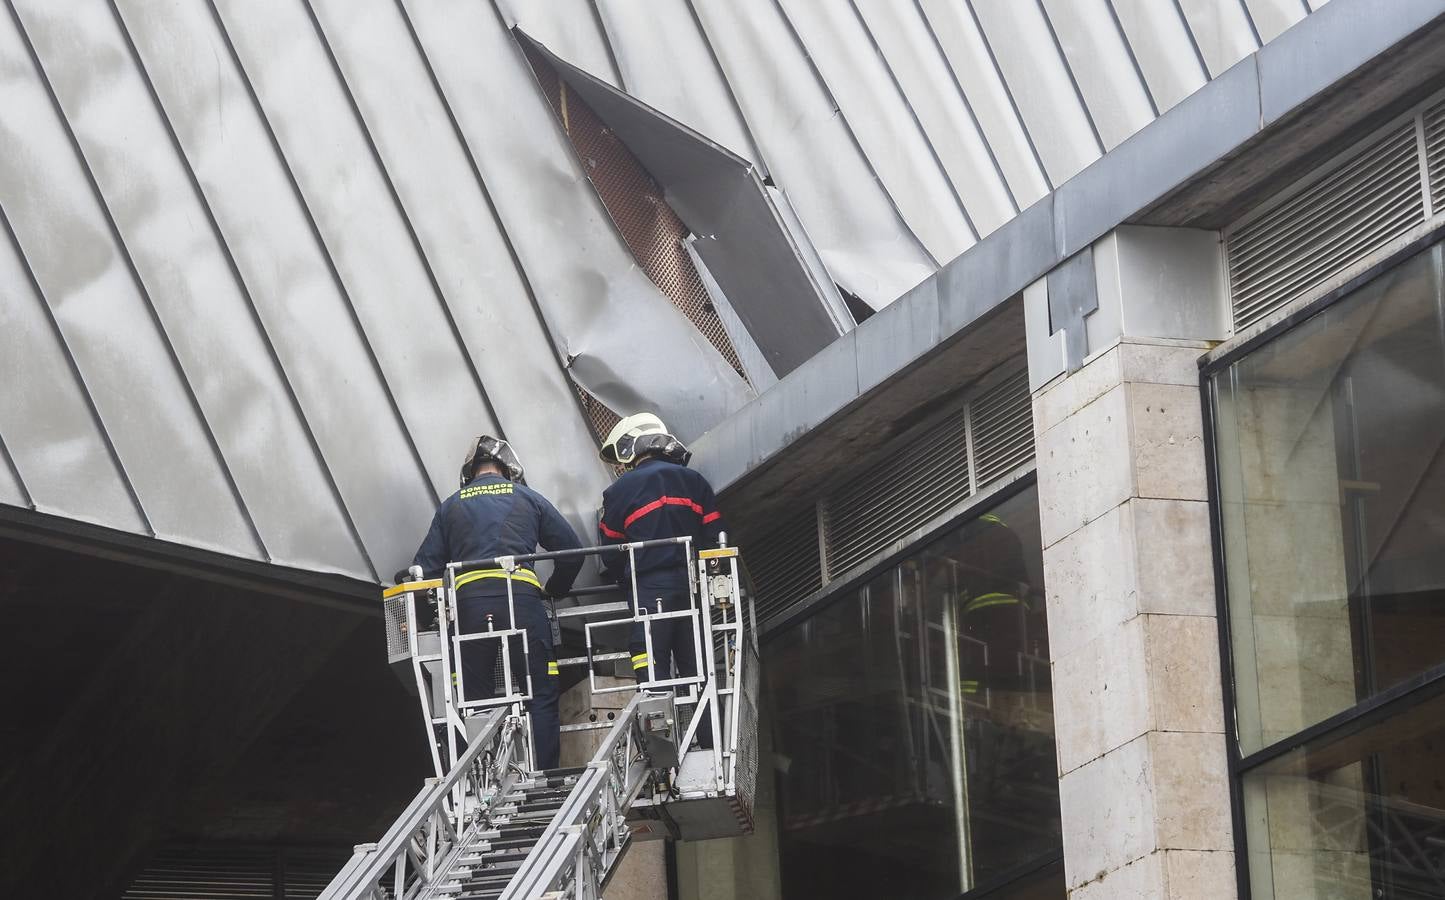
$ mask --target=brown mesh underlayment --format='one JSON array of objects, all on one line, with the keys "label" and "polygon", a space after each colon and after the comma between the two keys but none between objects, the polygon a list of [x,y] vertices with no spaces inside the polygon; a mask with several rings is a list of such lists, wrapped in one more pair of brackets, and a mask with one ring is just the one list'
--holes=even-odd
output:
[{"label": "brown mesh underlayment", "polygon": [[[629,149],[576,93],[570,90],[542,55],[523,42],[523,48],[544,92],[562,124],[597,193],[640,267],[664,294],[692,322],[740,376],[747,377],[700,278],[682,243],[690,231],[663,197],[663,191]],[[584,405],[601,403],[583,392]],[[599,420],[588,410],[595,428]],[[598,432],[605,436],[611,425]]]},{"label": "brown mesh underlayment", "polygon": [[589,392],[576,383],[572,382],[581,402],[584,413],[599,445],[616,424],[620,421],[621,416]]}]

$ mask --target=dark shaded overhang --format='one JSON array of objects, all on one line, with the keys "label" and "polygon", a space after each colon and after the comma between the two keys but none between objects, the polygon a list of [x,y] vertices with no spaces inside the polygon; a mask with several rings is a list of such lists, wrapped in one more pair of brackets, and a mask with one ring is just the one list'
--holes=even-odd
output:
[{"label": "dark shaded overhang", "polygon": [[1445,65],[1445,0],[1334,0],[1190,96],[829,347],[694,442],[695,466],[716,485],[733,520],[767,522],[801,497],[808,497],[927,412],[938,397],[955,396],[988,369],[1024,354],[1024,325],[1018,295],[1026,286],[1122,223],[1218,227],[1299,174],[1300,169],[1337,151],[1369,128],[1439,87]]}]

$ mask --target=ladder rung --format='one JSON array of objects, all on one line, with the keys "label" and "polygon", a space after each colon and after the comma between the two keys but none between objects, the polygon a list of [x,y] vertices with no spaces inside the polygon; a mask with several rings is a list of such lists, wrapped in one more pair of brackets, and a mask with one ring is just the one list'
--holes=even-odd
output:
[{"label": "ladder rung", "polygon": [[[603,662],[630,658],[630,654],[626,652],[616,652],[612,653],[594,654],[591,658],[591,662]],[[589,661],[588,656],[576,656],[557,660],[557,666],[567,666],[586,665]]]},{"label": "ladder rung", "polygon": [[596,604],[564,608],[556,611],[558,619],[565,618],[578,617],[597,614],[630,611],[634,608],[631,603],[626,601]]},{"label": "ladder rung", "polygon": [[560,732],[575,732],[595,730],[609,729],[616,724],[615,721],[604,721],[566,725],[561,726]]}]

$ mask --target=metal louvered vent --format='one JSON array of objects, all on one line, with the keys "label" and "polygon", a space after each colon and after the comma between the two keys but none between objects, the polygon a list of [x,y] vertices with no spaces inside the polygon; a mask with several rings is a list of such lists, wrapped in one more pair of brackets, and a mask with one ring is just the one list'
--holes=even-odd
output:
[{"label": "metal louvered vent", "polygon": [[1429,186],[1432,203],[1432,212],[1439,214],[1445,204],[1445,102],[1441,102],[1423,112],[1423,127]]},{"label": "metal louvered vent", "polygon": [[285,897],[289,900],[315,900],[352,854],[347,849],[271,847],[203,844],[167,846],[158,852],[140,875],[136,877],[121,896],[123,900],[232,900]]},{"label": "metal louvered vent", "polygon": [[1034,457],[1034,439],[1031,402],[1027,370],[1023,370],[983,393],[971,406],[971,425],[976,483],[982,486]]},{"label": "metal louvered vent", "polygon": [[1421,182],[1415,118],[1392,128],[1360,150],[1353,158],[1313,180],[1261,214],[1227,230],[1229,272],[1236,330],[1246,328],[1347,270],[1425,220],[1425,199]]},{"label": "metal louvered vent", "polygon": [[802,512],[783,522],[779,526],[744,545],[742,557],[752,580],[755,597],[755,615],[760,623],[781,609],[821,588],[821,569],[818,547],[816,509],[810,506]]},{"label": "metal louvered vent", "polygon": [[971,493],[965,415],[961,410],[909,442],[883,462],[853,477],[825,500],[823,506],[827,569],[832,578],[919,526]]},{"label": "metal louvered vent", "polygon": [[[768,532],[744,540],[744,558],[755,582],[758,621],[765,622],[822,588],[824,582],[850,578],[850,571],[913,531],[929,524],[978,490],[1028,463],[1034,456],[1032,412],[1026,369],[1020,369],[985,388],[969,402],[928,426],[899,437],[885,460],[857,473],[828,493],[816,511],[811,508]],[[821,531],[827,579],[820,577],[818,536]]]}]

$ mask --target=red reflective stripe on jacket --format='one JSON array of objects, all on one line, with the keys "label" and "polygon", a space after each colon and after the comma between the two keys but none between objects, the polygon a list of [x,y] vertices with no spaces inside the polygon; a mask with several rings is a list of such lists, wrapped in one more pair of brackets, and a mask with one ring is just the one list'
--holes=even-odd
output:
[{"label": "red reflective stripe on jacket", "polygon": [[609,538],[618,539],[626,538],[623,532],[613,530],[606,525],[605,522],[599,522],[600,529],[603,535]]},{"label": "red reflective stripe on jacket", "polygon": [[661,508],[665,505],[671,505],[688,506],[701,517],[704,513],[702,506],[691,498],[663,496],[656,500],[639,507],[627,516],[623,524],[624,529],[633,524],[636,520]]},{"label": "red reflective stripe on jacket", "polygon": [[714,511],[703,516],[703,524],[708,524],[721,518],[721,513],[717,511]]}]

